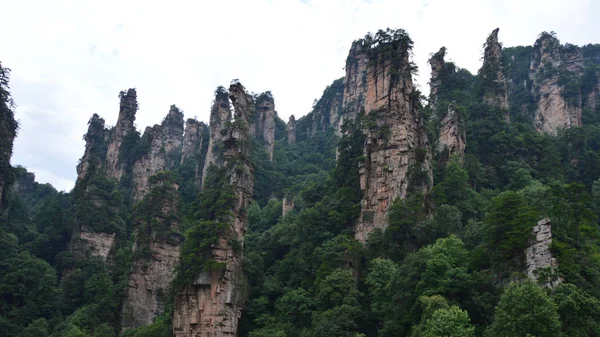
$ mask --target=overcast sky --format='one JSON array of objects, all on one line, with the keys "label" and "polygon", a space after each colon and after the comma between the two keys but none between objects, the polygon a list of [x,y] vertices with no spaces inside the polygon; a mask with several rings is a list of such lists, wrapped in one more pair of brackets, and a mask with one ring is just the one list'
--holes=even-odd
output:
[{"label": "overcast sky", "polygon": [[429,74],[428,55],[443,46],[448,47],[447,59],[474,73],[480,68],[483,42],[493,29],[500,27],[499,40],[506,46],[531,45],[541,31],[555,31],[561,41],[579,44],[600,43],[600,0],[411,0],[407,1],[393,0],[302,0],[137,1],[121,0],[2,0],[0,59],[3,65],[12,69],[11,86],[13,97],[17,104],[16,115],[21,124],[12,163],[23,165],[35,173],[38,181],[52,183],[57,189],[70,190],[76,177],[75,167],[84,150],[83,136],[90,116],[95,112],[104,117],[108,125],[115,125],[118,113],[118,92],[131,87],[137,88],[140,106],[136,122],[139,130],[161,121],[172,103],[183,109],[186,118],[195,117],[207,123],[214,90],[218,85],[226,86],[236,77],[252,92],[272,91],[279,116],[285,120],[293,113],[297,117],[307,114],[313,102],[333,80],[344,75],[344,64],[351,42],[369,32],[388,27],[405,29],[415,42],[414,57],[420,71],[416,82],[426,91]]}]

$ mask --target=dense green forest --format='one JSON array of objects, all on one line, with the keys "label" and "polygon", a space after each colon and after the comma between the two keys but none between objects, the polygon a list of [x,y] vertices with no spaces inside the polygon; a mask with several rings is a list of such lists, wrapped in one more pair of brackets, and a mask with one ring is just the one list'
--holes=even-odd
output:
[{"label": "dense green forest", "polygon": [[[423,95],[417,100],[425,132],[431,144],[438,143],[440,124],[451,105],[460,118],[460,127],[466,135],[465,156],[432,151],[433,183],[427,195],[415,192],[394,200],[388,211],[387,229],[372,231],[365,245],[354,238],[354,225],[361,214],[361,190],[358,166],[364,159],[365,130],[374,127],[371,119],[363,113],[344,123],[340,136],[329,126],[311,133],[309,129],[317,114],[335,105],[335,93],[343,89],[343,80],[336,80],[307,116],[299,119],[297,142],[288,143],[285,123],[276,116],[273,161],[257,139],[250,141],[248,159],[254,170],[253,201],[246,210],[248,227],[243,244],[231,243],[243,257],[243,271],[247,281],[247,298],[239,325],[239,336],[260,337],[523,336],[600,336],[600,106],[582,108],[582,125],[562,129],[555,135],[538,132],[533,122],[537,102],[526,79],[534,47],[503,48],[501,70],[512,83],[527,83],[510,87],[508,109],[484,103],[483,96],[498,84],[485,76],[486,68],[476,75],[447,61],[438,75],[441,82],[434,105]],[[190,283],[204,271],[226,268],[211,257],[211,249],[227,229],[234,192],[227,187],[229,170],[241,170],[237,165],[210,168],[201,193],[194,188],[196,167],[190,161],[149,178],[150,192],[134,203],[126,178],[119,183],[103,176],[80,180],[71,192],[57,192],[51,185],[34,182],[25,168],[9,164],[12,142],[17,130],[10,93],[7,68],[0,68],[0,187],[4,187],[0,211],[0,336],[39,337],[134,337],[173,336],[172,319],[177,290]],[[152,257],[147,247],[133,242],[155,234],[181,244],[181,256],[170,291],[164,295],[165,309],[150,325],[122,331],[121,314],[132,263]],[[558,264],[539,273],[536,281],[526,275],[525,251],[535,225],[546,217],[552,224],[551,252]],[[76,222],[83,222],[96,230],[114,234],[117,239],[108,262],[96,257],[81,258],[69,248]],[[600,45],[581,47],[585,60],[583,78],[572,78],[567,71],[555,69],[564,87],[588,94],[599,84]],[[151,140],[136,134],[125,146],[131,163],[148,153]],[[167,215],[161,209],[165,198],[178,201]],[[293,199],[293,209],[282,216],[283,199]],[[177,230],[163,226],[157,219],[179,222]],[[412,42],[402,35],[409,51]],[[565,88],[566,100],[573,94]]]}]

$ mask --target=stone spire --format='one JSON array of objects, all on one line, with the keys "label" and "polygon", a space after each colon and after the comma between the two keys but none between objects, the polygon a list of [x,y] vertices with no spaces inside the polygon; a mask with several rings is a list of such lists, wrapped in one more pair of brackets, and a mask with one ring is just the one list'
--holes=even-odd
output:
[{"label": "stone spire", "polygon": [[429,84],[430,86],[430,99],[429,103],[433,108],[437,103],[438,99],[438,95],[439,89],[442,84],[441,75],[445,65],[445,61],[444,59],[446,51],[446,47],[441,47],[439,51],[433,55],[428,61],[431,67],[431,76]]},{"label": "stone spire", "polygon": [[86,144],[84,154],[77,167],[77,180],[82,180],[90,175],[92,170],[97,173],[97,171],[104,162],[106,154],[106,147],[105,140],[108,130],[105,129],[105,120],[96,114],[94,114],[88,122],[88,130],[84,137]]},{"label": "stone spire", "polygon": [[254,133],[257,138],[262,139],[263,143],[271,161],[273,160],[273,154],[275,142],[275,114],[276,116],[274,100],[270,92],[266,92],[258,95],[256,102],[256,112],[254,128]]},{"label": "stone spire", "polygon": [[437,152],[444,155],[441,160],[446,161],[450,156],[457,155],[460,159],[461,163],[463,161],[466,144],[466,133],[462,118],[459,111],[452,105],[449,105],[445,116],[440,123],[439,136],[437,147]]},{"label": "stone spire", "polygon": [[530,67],[530,78],[533,82],[532,92],[537,99],[537,109],[534,121],[534,125],[538,131],[555,135],[559,129],[582,125],[582,96],[580,91],[575,93],[570,99],[565,98],[564,92],[566,88],[558,82],[560,74],[571,73],[576,76],[581,76],[583,72],[583,57],[580,49],[576,47],[563,53],[559,40],[551,34],[543,32],[534,45],[533,55]]},{"label": "stone spire", "polygon": [[294,116],[295,115],[291,115],[286,126],[287,130],[287,140],[288,144],[295,144],[296,140],[296,120]]},{"label": "stone spire", "polygon": [[[502,109],[508,109],[509,105],[508,98],[508,86],[503,72],[502,59],[502,46],[498,41],[498,36],[499,28],[496,28],[488,37],[485,44],[484,55],[484,59],[482,67],[479,71],[482,80],[483,92],[483,102],[491,106],[498,107]],[[504,118],[508,121],[510,117],[508,110]]]},{"label": "stone spire", "polygon": [[[409,58],[412,41],[403,30],[391,31],[380,31],[375,35],[369,35],[364,39],[354,42],[346,66],[348,83],[345,93],[344,107],[352,109],[345,113],[351,116],[356,116],[363,110],[368,123],[365,131],[364,159],[359,168],[360,186],[364,196],[361,205],[361,214],[355,228],[355,238],[364,243],[369,235],[376,228],[385,229],[387,225],[387,212],[394,199],[407,197],[408,193],[419,192],[427,194],[432,183],[431,160],[431,151],[418,109],[419,103],[412,80],[413,65]],[[357,81],[363,73],[365,78]]]},{"label": "stone spire", "polygon": [[211,106],[209,143],[201,180],[201,182],[197,181],[197,184],[201,185],[205,180],[210,165],[219,164],[220,154],[222,154],[224,137],[223,133],[226,127],[226,125],[231,119],[232,114],[227,91],[223,87],[219,87],[215,92],[215,98],[212,107]]},{"label": "stone spire", "polygon": [[[225,266],[224,270],[203,271],[192,285],[181,289],[175,300],[175,307],[173,319],[173,333],[175,337],[194,337],[198,336],[237,337],[238,325],[245,299],[245,279],[242,267],[242,249],[234,249],[230,242],[234,241],[243,245],[247,224],[246,210],[249,204],[253,190],[254,178],[253,167],[248,158],[249,150],[248,138],[251,134],[252,97],[246,93],[242,84],[236,83],[229,87],[229,96],[235,109],[235,120],[227,128],[223,129],[223,138],[224,151],[215,155],[222,156],[223,164],[229,178],[229,185],[233,191],[235,200],[231,207],[230,228],[218,238],[218,244],[212,246],[212,258]],[[221,120],[221,122],[228,122],[231,120]]]},{"label": "stone spire", "polygon": [[128,89],[127,92],[123,91],[120,92],[120,107],[119,116],[116,124],[112,131],[108,146],[105,165],[105,169],[106,175],[119,181],[124,173],[126,169],[121,161],[120,155],[121,151],[121,146],[126,137],[136,131],[134,125],[136,112],[138,107],[136,89]]}]

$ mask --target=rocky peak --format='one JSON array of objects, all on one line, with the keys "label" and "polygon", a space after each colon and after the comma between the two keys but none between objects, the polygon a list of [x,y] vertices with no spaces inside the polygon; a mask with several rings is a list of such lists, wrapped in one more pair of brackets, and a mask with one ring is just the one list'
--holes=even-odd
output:
[{"label": "rocky peak", "polygon": [[188,119],[186,122],[182,148],[181,163],[184,163],[187,158],[192,158],[198,155],[202,147],[203,138],[204,130],[204,123],[198,121],[194,119]]},{"label": "rocky peak", "polygon": [[[479,71],[479,75],[481,76],[483,91],[483,102],[489,105],[504,109],[508,109],[508,86],[503,72],[502,59],[502,46],[498,41],[498,36],[499,28],[496,28],[488,37],[485,44],[484,55],[484,59],[482,67]],[[507,111],[506,119],[508,122],[510,116]]]},{"label": "rocky peak", "polygon": [[[347,77],[355,85],[356,71],[364,75],[364,79],[350,90],[346,92],[344,106],[350,109],[344,113],[354,117],[364,111],[366,117],[365,130],[366,138],[363,152],[365,159],[359,168],[360,186],[364,196],[361,205],[361,215],[355,227],[355,236],[360,242],[365,242],[369,233],[376,228],[385,229],[387,225],[387,211],[393,200],[399,197],[404,199],[410,190],[428,193],[432,179],[431,166],[431,152],[419,111],[418,95],[413,85],[412,76],[416,68],[409,58],[412,42],[404,30],[386,30],[354,42],[348,58]],[[423,180],[417,179],[415,172],[422,172],[427,179]]]},{"label": "rocky peak", "polygon": [[440,125],[438,142],[437,146],[437,150],[441,155],[442,161],[447,161],[450,156],[457,155],[460,159],[461,163],[464,158],[464,154],[466,145],[466,133],[464,123],[458,110],[452,104],[448,106],[446,115],[442,120]]},{"label": "rocky peak", "polygon": [[211,165],[218,164],[222,153],[222,144],[226,131],[227,124],[231,121],[232,114],[229,99],[229,94],[224,87],[221,86],[216,89],[210,115],[210,122],[209,141],[207,153],[200,183],[201,185],[205,181],[209,166]]},{"label": "rocky peak", "polygon": [[136,131],[134,125],[135,117],[138,107],[136,89],[128,89],[127,92],[121,91],[119,95],[120,99],[120,107],[118,120],[114,128],[112,129],[110,139],[108,146],[105,167],[105,171],[108,176],[119,181],[124,173],[126,169],[120,159],[121,147],[125,138]]},{"label": "rocky peak", "polygon": [[166,155],[166,168],[170,170],[174,169],[181,161],[180,155],[181,156],[182,147],[184,132],[184,116],[182,111],[173,104],[170,108],[169,112],[162,122],[163,134],[163,144]]},{"label": "rocky peak", "polygon": [[166,137],[163,125],[155,125],[152,127],[146,127],[141,142],[146,151],[133,165],[132,172],[132,179],[133,183],[132,196],[135,202],[141,200],[149,190],[149,180],[151,176],[166,169],[167,156],[164,147]]},{"label": "rocky peak", "polygon": [[318,132],[324,132],[327,128],[332,127],[339,135],[344,117],[342,107],[344,96],[344,79],[341,78],[336,80],[325,89],[320,99],[315,102],[310,114],[311,122],[308,129],[306,131],[308,137],[312,137]]},{"label": "rocky peak", "polygon": [[[541,220],[532,228],[532,236],[529,240],[525,251],[526,259],[526,272],[529,278],[536,281],[541,277],[544,276],[546,284],[546,286],[554,287],[561,283],[561,279],[555,276],[558,263],[551,253],[550,248],[552,241],[552,233],[550,220],[546,218]],[[544,270],[548,275],[541,275]]]},{"label": "rocky peak", "polygon": [[294,114],[289,117],[288,123],[286,124],[287,132],[287,140],[288,144],[295,144],[296,140],[296,120]]},{"label": "rocky peak", "polygon": [[175,268],[179,260],[181,236],[179,234],[179,222],[180,202],[176,184],[168,173],[162,172],[150,178],[153,193],[148,193],[136,207],[136,216],[133,220],[135,231],[134,235],[133,264],[128,279],[128,287],[126,291],[122,314],[122,329],[133,328],[148,325],[158,316],[164,312],[170,284],[173,279]]},{"label": "rocky peak", "polygon": [[88,122],[88,130],[84,137],[86,144],[84,154],[77,167],[77,179],[81,180],[87,177],[91,173],[90,170],[97,170],[104,162],[106,154],[106,146],[105,139],[108,131],[105,128],[105,120],[96,114],[94,114]]},{"label": "rocky peak", "polygon": [[232,204],[229,230],[219,236],[218,243],[212,246],[212,256],[217,263],[223,263],[225,270],[203,271],[194,283],[180,290],[176,298],[173,320],[173,332],[175,337],[214,336],[219,337],[236,336],[245,298],[245,279],[242,267],[242,250],[233,249],[231,241],[239,242],[242,246],[247,226],[247,217],[246,210],[250,202],[253,190],[254,178],[253,167],[247,156],[250,149],[247,140],[251,135],[250,122],[252,118],[253,99],[238,82],[229,87],[229,96],[234,107],[235,119],[223,130],[226,135],[223,139],[225,153],[213,153],[222,157],[229,179],[229,185],[233,190],[235,200]]},{"label": "rocky peak", "polygon": [[[534,125],[538,131],[555,135],[559,129],[575,126],[581,126],[582,118],[582,96],[580,88],[576,83],[583,72],[583,56],[580,49],[574,46],[561,46],[559,40],[551,33],[543,32],[534,44],[532,60],[530,66],[530,78],[533,83],[532,91],[537,101],[537,109],[534,119]],[[567,90],[566,86],[572,87]]]},{"label": "rocky peak", "polygon": [[444,58],[446,53],[446,47],[441,47],[439,51],[432,55],[428,62],[431,67],[431,76],[429,84],[430,86],[430,104],[433,108],[437,102],[438,98],[438,94],[439,88],[442,84],[441,79],[441,72],[443,71],[445,64]]},{"label": "rocky peak", "polygon": [[268,91],[259,95],[256,100],[256,112],[254,130],[255,136],[263,140],[263,143],[272,162],[273,159],[273,154],[275,142],[275,116],[276,114],[274,100],[271,92]]}]

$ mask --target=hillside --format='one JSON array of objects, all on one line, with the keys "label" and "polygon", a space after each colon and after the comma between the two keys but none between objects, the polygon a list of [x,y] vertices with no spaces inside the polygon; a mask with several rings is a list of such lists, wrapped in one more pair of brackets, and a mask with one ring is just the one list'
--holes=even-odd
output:
[{"label": "hillside", "polygon": [[272,92],[254,94],[237,81],[215,90],[208,123],[189,118],[174,104],[161,122],[140,132],[135,127],[139,93],[133,88],[119,92],[118,122],[109,129],[100,115],[91,116],[74,189],[66,194],[38,181],[24,167],[10,165],[12,145],[18,129],[9,87],[9,68],[0,67],[0,336],[106,337],[123,336],[227,337],[524,336],[600,336],[600,45],[561,44],[554,33],[542,32],[532,46],[503,47],[496,28],[485,41],[481,68],[476,75],[445,60],[446,47],[430,55],[430,96],[425,98],[412,81],[417,68],[412,61],[413,41],[403,29],[386,29],[354,41],[350,47],[343,78],[334,80],[306,116],[280,120]]}]

